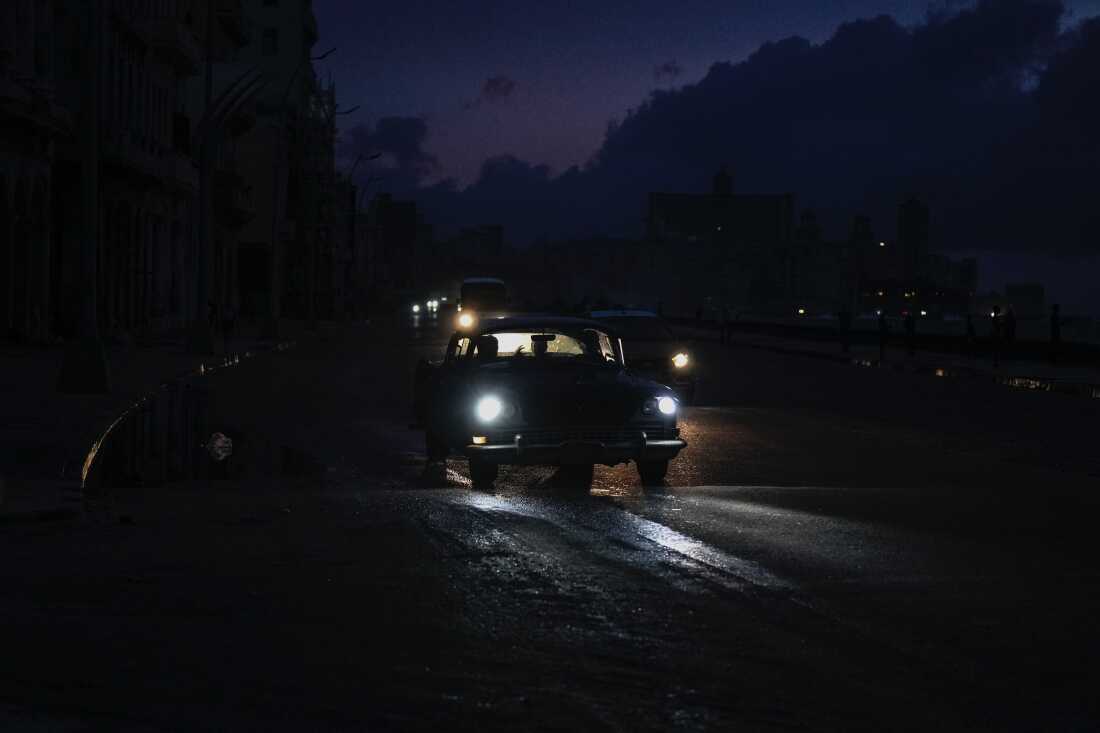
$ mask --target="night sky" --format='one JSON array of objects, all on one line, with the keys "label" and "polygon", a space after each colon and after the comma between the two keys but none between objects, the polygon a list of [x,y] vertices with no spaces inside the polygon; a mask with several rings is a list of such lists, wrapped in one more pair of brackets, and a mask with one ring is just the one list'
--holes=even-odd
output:
[{"label": "night sky", "polygon": [[[929,2],[905,0],[847,0],[536,2],[518,0],[460,3],[424,0],[385,4],[314,0],[322,37],[317,49],[338,48],[318,69],[335,77],[342,106],[362,105],[361,111],[343,118],[343,157],[380,150],[385,156],[359,175],[381,175],[381,187],[417,196],[441,226],[501,222],[517,242],[601,234],[635,236],[645,190],[700,190],[721,161],[732,163],[740,191],[796,191],[800,205],[817,210],[830,236],[841,237],[853,212],[867,213],[881,223],[881,234],[891,236],[896,202],[911,192],[931,202],[943,249],[1095,256],[1100,244],[1082,233],[1093,223],[1063,221],[1091,197],[1076,181],[1088,181],[1100,140],[1079,126],[1069,134],[1077,148],[1050,155],[1050,138],[1067,139],[1061,123],[1078,115],[1074,89],[1094,89],[1095,32],[1085,44],[1074,33],[1087,18],[1100,15],[1100,0],[994,0],[933,2],[940,24],[929,24]],[[1072,166],[1068,191],[1005,184],[1019,167],[1047,171]],[[1027,222],[1002,221],[989,228],[984,219],[1044,196]],[[1037,91],[1048,68],[1060,65],[1059,80]],[[1092,49],[1074,56],[1065,50],[1078,44]],[[1051,218],[1061,223],[1058,232],[1044,228]],[[609,135],[609,123],[630,122]],[[709,129],[695,130],[701,120],[714,120]],[[573,228],[553,227],[567,217]]]},{"label": "night sky", "polygon": [[[887,13],[906,26],[921,21],[930,5],[924,0],[635,0],[567,2],[415,0],[391,3],[313,0],[322,35],[318,50],[337,46],[337,52],[319,68],[334,75],[345,107],[362,104],[361,113],[348,118],[357,123],[392,116],[423,117],[430,131],[425,145],[440,161],[433,178],[453,177],[464,183],[473,182],[485,158],[505,154],[549,166],[556,172],[589,159],[601,143],[608,121],[637,106],[651,91],[698,81],[715,61],[740,61],[765,42],[796,35],[818,42],[826,39],[845,21]],[[1076,17],[1100,14],[1100,0],[1076,0],[1066,3]],[[509,80],[494,97],[490,79]]]}]

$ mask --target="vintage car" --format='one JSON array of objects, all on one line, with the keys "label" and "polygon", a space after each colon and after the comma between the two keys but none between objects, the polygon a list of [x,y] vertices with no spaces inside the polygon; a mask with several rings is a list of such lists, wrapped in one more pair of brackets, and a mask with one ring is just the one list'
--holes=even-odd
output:
[{"label": "vintage car", "polygon": [[672,332],[662,318],[650,311],[631,309],[594,311],[589,314],[590,318],[601,322],[615,331],[623,341],[623,349],[633,371],[672,387],[682,402],[689,405],[695,402],[697,380],[695,362],[690,352]]},{"label": "vintage car", "polygon": [[435,462],[455,453],[467,457],[474,486],[491,487],[501,464],[561,465],[563,473],[585,486],[590,485],[594,464],[614,465],[635,460],[643,483],[653,485],[663,482],[669,462],[685,447],[677,426],[678,400],[672,390],[627,369],[618,337],[604,324],[585,319],[551,316],[485,318],[452,334],[442,361],[418,364],[415,389],[415,413],[425,432],[428,459]]}]

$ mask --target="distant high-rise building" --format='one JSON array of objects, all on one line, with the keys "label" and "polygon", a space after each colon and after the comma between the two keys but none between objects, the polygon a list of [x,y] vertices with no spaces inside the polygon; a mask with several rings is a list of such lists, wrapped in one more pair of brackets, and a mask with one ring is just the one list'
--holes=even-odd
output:
[{"label": "distant high-rise building", "polygon": [[794,226],[794,196],[790,194],[734,194],[732,176],[724,166],[714,177],[712,191],[701,194],[655,192],[649,193],[647,219],[647,237],[651,242],[719,244],[730,246],[771,247],[791,242]]}]

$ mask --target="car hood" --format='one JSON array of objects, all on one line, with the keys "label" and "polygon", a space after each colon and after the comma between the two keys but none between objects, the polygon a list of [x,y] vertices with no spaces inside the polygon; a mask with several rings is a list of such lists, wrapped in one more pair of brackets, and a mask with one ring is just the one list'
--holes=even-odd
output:
[{"label": "car hood", "polygon": [[648,340],[633,339],[631,340],[623,339],[623,350],[628,365],[637,362],[650,362],[670,359],[677,353],[685,349],[677,342],[670,339]]},{"label": "car hood", "polygon": [[520,418],[528,425],[616,425],[629,422],[637,415],[644,401],[656,395],[669,393],[666,387],[625,370],[598,365],[565,364],[551,365],[497,363],[480,367],[474,381],[475,390],[485,393],[499,393],[501,397],[514,403],[520,411]]}]

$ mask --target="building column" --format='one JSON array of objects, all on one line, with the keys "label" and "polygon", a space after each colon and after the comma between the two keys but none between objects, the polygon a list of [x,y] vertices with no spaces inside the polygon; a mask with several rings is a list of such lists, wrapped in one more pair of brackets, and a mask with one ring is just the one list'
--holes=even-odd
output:
[{"label": "building column", "polygon": [[148,250],[149,246],[149,215],[147,211],[143,211],[140,215],[138,221],[138,246],[135,253],[136,258],[135,283],[136,281],[135,328],[144,328],[146,324]]},{"label": "building column", "polygon": [[13,5],[15,9],[15,24],[12,28],[15,44],[14,68],[17,74],[22,75],[32,76],[34,72],[34,43],[35,33],[34,4],[33,0],[9,0],[9,4]]},{"label": "building column", "polygon": [[168,275],[168,309],[171,315],[173,326],[181,326],[186,323],[182,293],[181,276],[184,270],[183,250],[180,231],[182,227],[176,219],[176,212],[172,211],[172,221],[169,225],[169,261],[170,267]]},{"label": "building column", "polygon": [[28,329],[29,318],[28,313],[30,302],[30,281],[29,283],[33,231],[30,218],[32,196],[24,181],[23,185],[16,183],[16,196],[12,213],[14,221],[14,235],[12,240],[13,258],[13,272],[12,289],[13,293],[12,326],[22,339],[30,336]]},{"label": "building column", "polygon": [[111,328],[123,328],[125,315],[123,306],[125,301],[126,281],[124,277],[125,261],[130,238],[131,214],[130,207],[125,203],[120,202],[119,209],[119,217],[117,221],[116,238],[110,253],[111,265],[110,271],[111,303]]},{"label": "building column", "polygon": [[12,325],[11,319],[14,302],[14,217],[11,188],[0,178],[0,339],[5,338]]},{"label": "building column", "polygon": [[151,245],[149,263],[149,314],[150,320],[154,317],[162,318],[164,310],[163,305],[163,298],[162,275],[164,251],[164,228],[162,215],[151,218]]},{"label": "building column", "polygon": [[38,275],[37,320],[37,333],[33,336],[42,341],[48,341],[52,331],[51,312],[51,258],[52,236],[52,218],[50,210],[50,179],[44,176],[40,183],[36,211],[39,221],[37,236],[39,243],[38,261],[39,265]]},{"label": "building column", "polygon": [[9,76],[14,69],[17,50],[18,36],[17,32],[18,28],[16,6],[15,2],[2,2],[0,6],[0,79]]}]

